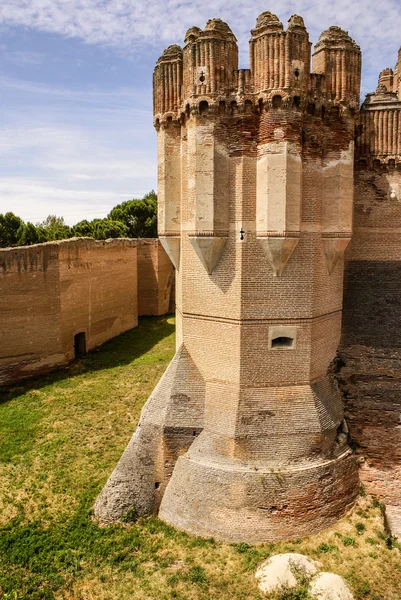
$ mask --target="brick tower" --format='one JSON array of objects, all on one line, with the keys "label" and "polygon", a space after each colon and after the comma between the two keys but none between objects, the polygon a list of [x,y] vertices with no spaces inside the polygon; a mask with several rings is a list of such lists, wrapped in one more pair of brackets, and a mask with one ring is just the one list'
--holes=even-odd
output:
[{"label": "brick tower", "polygon": [[302,17],[292,16],[286,32],[276,15],[266,12],[260,15],[250,39],[250,69],[238,70],[238,43],[228,25],[216,18],[208,22],[204,30],[194,27],[187,31],[184,48],[169,46],[157,63],[154,75],[154,118],[158,135],[159,235],[177,270],[177,353],[145,406],[136,432],[95,505],[96,515],[105,523],[116,520],[133,505],[140,515],[158,511],[163,520],[191,533],[229,541],[257,542],[311,534],[337,521],[351,505],[358,491],[358,474],[348,445],[341,398],[329,371],[341,337],[343,254],[352,234],[354,131],[358,111],[361,61],[360,49],[344,30],[333,26],[321,35],[311,62],[311,47]]}]

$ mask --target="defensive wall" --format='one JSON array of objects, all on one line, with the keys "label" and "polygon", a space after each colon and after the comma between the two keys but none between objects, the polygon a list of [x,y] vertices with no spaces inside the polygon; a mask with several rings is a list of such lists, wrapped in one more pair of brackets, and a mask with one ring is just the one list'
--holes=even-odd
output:
[{"label": "defensive wall", "polygon": [[79,238],[23,247],[19,247],[0,250],[0,313],[2,317],[0,332],[0,385],[10,384],[67,364],[75,357],[136,326],[138,322],[138,314],[157,315],[168,313],[173,274],[173,268],[157,240],[138,240],[120,239],[98,241],[88,238]]},{"label": "defensive wall", "polygon": [[375,94],[368,94],[361,108],[356,141],[354,216],[354,234],[345,256],[344,306],[339,379],[345,402],[346,415],[361,464],[360,477],[368,492],[375,494],[389,505],[401,505],[401,258],[401,48],[396,68],[382,71]]}]

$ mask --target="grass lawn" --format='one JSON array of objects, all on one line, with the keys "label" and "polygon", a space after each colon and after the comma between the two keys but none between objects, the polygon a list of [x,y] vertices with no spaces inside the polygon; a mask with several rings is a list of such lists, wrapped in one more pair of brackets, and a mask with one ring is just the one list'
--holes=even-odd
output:
[{"label": "grass lawn", "polygon": [[[170,318],[141,318],[139,327],[116,338],[64,370],[0,392],[0,598],[14,600],[62,599],[69,600],[248,600],[260,598],[254,577],[257,565],[273,553],[293,551],[304,553],[322,562],[324,568],[344,576],[358,600],[401,600],[401,547],[386,538],[380,504],[372,498],[362,496],[353,511],[333,528],[308,539],[251,547],[245,544],[221,544],[211,539],[195,538],[175,530],[154,517],[140,520],[133,524],[99,528],[91,519],[93,502],[116,464],[133,432],[144,402],[165,369],[174,352],[174,319]],[[288,600],[306,600],[308,596],[301,592],[279,597]]]}]

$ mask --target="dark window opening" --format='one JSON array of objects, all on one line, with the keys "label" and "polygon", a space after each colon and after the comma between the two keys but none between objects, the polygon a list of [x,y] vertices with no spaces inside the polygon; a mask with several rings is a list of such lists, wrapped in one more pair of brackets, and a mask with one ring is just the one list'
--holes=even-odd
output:
[{"label": "dark window opening", "polygon": [[324,119],[325,117],[325,110],[326,112],[325,106],[322,106],[321,111],[321,118]]},{"label": "dark window opening", "polygon": [[294,345],[294,339],[289,337],[281,336],[273,339],[272,338],[271,347],[274,348],[284,347],[287,348],[292,348]]},{"label": "dark window opening", "polygon": [[298,78],[300,74],[300,72],[298,68],[297,67],[294,71],[294,74],[297,79],[298,79]]},{"label": "dark window opening", "polygon": [[204,74],[202,71],[201,74],[199,78],[199,80],[203,85],[203,83],[205,80],[206,79]]},{"label": "dark window opening", "polygon": [[84,332],[80,332],[74,336],[74,350],[75,358],[79,358],[85,355],[86,353],[86,335]]},{"label": "dark window opening", "polygon": [[207,101],[201,101],[199,105],[199,112],[202,116],[202,114],[206,114],[208,112],[209,106]]},{"label": "dark window opening", "polygon": [[233,115],[238,113],[238,109],[237,102],[233,101],[230,104],[231,114]]},{"label": "dark window opening", "polygon": [[395,159],[390,159],[388,162],[388,167],[391,169],[395,169]]},{"label": "dark window opening", "polygon": [[282,99],[280,95],[275,95],[272,100],[272,107],[276,109],[281,107],[282,103]]},{"label": "dark window opening", "polygon": [[160,485],[160,482],[155,482],[155,489],[159,489]]},{"label": "dark window opening", "polygon": [[307,107],[307,113],[312,116],[316,115],[315,114],[315,104],[313,103],[309,103]]},{"label": "dark window opening", "polygon": [[226,109],[226,105],[225,101],[220,101],[219,104],[219,112],[221,113],[225,113]]},{"label": "dark window opening", "polygon": [[298,96],[294,96],[293,101],[294,107],[299,108],[301,103],[301,97]]}]

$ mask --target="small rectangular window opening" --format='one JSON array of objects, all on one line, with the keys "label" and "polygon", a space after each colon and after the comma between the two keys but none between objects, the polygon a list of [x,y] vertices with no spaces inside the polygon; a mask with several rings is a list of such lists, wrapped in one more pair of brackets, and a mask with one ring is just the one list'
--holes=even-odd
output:
[{"label": "small rectangular window opening", "polygon": [[282,336],[278,336],[280,337],[273,338],[271,342],[271,348],[290,348],[294,347],[294,339],[290,337]]}]

